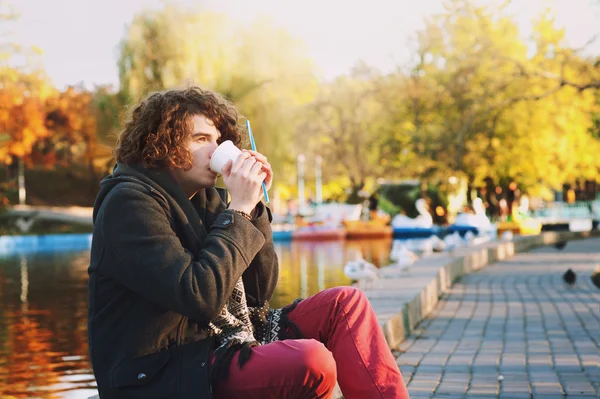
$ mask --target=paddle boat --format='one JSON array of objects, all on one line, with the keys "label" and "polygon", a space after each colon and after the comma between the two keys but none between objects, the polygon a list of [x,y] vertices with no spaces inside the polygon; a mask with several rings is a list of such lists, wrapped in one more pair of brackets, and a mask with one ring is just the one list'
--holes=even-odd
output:
[{"label": "paddle boat", "polygon": [[514,234],[527,235],[533,235],[540,234],[542,228],[542,224],[540,222],[533,219],[526,219],[522,220],[509,220],[502,222],[498,222],[498,234],[501,235],[505,232],[509,231]]},{"label": "paddle boat", "polygon": [[486,215],[482,199],[477,197],[473,200],[472,207],[473,205],[474,214],[465,212],[458,214],[453,224],[448,227],[448,233],[451,234],[457,232],[463,237],[468,232],[470,232],[476,236],[479,235],[485,235],[496,236],[497,232],[497,226],[492,223]]},{"label": "paddle boat", "polygon": [[343,240],[346,236],[346,231],[343,227],[329,224],[308,224],[310,225],[301,226],[295,229],[292,233],[292,240],[315,240],[319,241],[332,240]]},{"label": "paddle boat", "polygon": [[433,219],[431,215],[427,210],[427,207],[425,199],[418,199],[415,204],[417,210],[420,214],[415,218],[411,218],[401,214],[397,215],[392,219],[391,224],[393,231],[393,236],[396,238],[416,238],[420,237],[424,238],[429,237],[438,233],[440,229],[433,224]]},{"label": "paddle boat", "polygon": [[313,208],[311,215],[296,215],[296,227],[292,233],[292,240],[317,241],[338,240],[342,240],[346,238],[346,231],[341,222],[346,219],[355,220],[359,218],[361,206],[344,204],[331,203],[329,204],[320,204]]},{"label": "paddle boat", "polygon": [[293,235],[293,231],[291,230],[283,230],[279,231],[273,231],[272,233],[274,242],[275,241],[288,241],[292,240]]},{"label": "paddle boat", "polygon": [[388,225],[390,218],[388,214],[382,213],[382,214],[372,211],[369,220],[343,220],[343,225],[346,230],[346,238],[351,239],[380,238],[391,237],[393,233],[393,228]]},{"label": "paddle boat", "polygon": [[529,216],[529,200],[524,195],[521,199],[518,209],[509,216],[509,220],[498,222],[497,227],[498,235],[502,235],[505,232],[509,231],[514,234],[527,235],[533,235],[540,234],[542,230],[542,224],[539,220],[534,219]]},{"label": "paddle boat", "polygon": [[276,224],[278,225],[272,224],[272,235],[274,241],[288,241],[292,240],[292,238],[294,227],[292,224]]}]

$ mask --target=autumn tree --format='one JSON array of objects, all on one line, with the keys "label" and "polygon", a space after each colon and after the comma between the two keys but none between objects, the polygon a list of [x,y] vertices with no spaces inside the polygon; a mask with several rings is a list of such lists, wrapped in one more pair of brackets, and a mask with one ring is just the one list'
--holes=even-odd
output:
[{"label": "autumn tree", "polygon": [[6,163],[12,163],[14,158],[23,158],[28,156],[37,140],[47,136],[48,132],[44,123],[45,119],[44,106],[45,101],[52,92],[52,88],[41,78],[35,74],[22,73],[17,70],[7,68],[0,72],[2,83],[0,90],[0,131],[4,135],[3,144],[0,148],[0,157]]},{"label": "autumn tree", "polygon": [[51,133],[47,138],[39,141],[36,147],[36,155],[40,155],[42,159],[51,160],[51,164],[58,163],[64,166],[70,166],[81,162],[87,166],[90,179],[94,182],[98,180],[93,162],[97,143],[97,126],[96,115],[93,102],[93,94],[82,87],[68,87],[67,89],[48,99],[46,106],[45,125]]},{"label": "autumn tree", "polygon": [[[41,138],[46,137],[48,133],[44,123],[44,105],[47,98],[53,94],[54,90],[36,64],[29,61],[39,53],[38,48],[24,49],[11,39],[10,26],[18,15],[8,2],[2,1],[0,6],[0,161],[6,165],[11,165],[28,160],[34,144]],[[25,62],[18,62],[13,58],[18,53]]]}]

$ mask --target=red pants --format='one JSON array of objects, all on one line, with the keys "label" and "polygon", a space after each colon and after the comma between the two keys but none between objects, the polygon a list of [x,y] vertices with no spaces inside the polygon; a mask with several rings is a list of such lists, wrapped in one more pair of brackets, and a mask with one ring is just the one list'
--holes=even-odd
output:
[{"label": "red pants", "polygon": [[237,364],[237,354],[233,357],[227,380],[213,387],[215,399],[228,399],[239,398],[248,399],[259,398],[298,399],[329,398],[337,380],[346,399],[409,399],[408,393],[396,362],[388,347],[374,312],[363,292],[351,287],[335,287],[321,292],[300,302],[288,316],[298,327],[306,339],[286,340],[252,348],[253,353],[249,361],[240,370]]}]

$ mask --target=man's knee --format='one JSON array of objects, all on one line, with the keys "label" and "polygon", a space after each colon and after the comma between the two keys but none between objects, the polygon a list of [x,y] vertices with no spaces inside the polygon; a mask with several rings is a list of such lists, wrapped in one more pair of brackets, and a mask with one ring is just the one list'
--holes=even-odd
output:
[{"label": "man's knee", "polygon": [[338,287],[335,287],[328,290],[338,303],[355,302],[368,302],[367,298],[363,291],[355,287],[347,286],[342,286]]},{"label": "man's knee", "polygon": [[337,379],[336,363],[331,352],[319,341],[309,339],[307,340],[298,340],[297,342],[300,346],[297,361],[298,372],[304,375],[309,385],[315,384],[329,386],[333,389]]}]

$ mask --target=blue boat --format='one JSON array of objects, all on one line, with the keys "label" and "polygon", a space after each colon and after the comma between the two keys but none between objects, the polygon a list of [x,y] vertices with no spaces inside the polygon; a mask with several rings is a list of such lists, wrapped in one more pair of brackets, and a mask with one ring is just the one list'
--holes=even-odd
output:
[{"label": "blue boat", "polygon": [[291,241],[292,239],[292,230],[283,230],[279,231],[273,231],[272,233],[274,242],[275,241]]},{"label": "blue boat", "polygon": [[465,234],[470,231],[471,232],[475,235],[479,235],[479,230],[477,227],[468,225],[456,225],[455,224],[448,226],[447,232],[450,234],[457,232],[458,232],[462,238]]},{"label": "blue boat", "polygon": [[442,229],[438,226],[433,226],[429,227],[393,227],[393,238],[427,238],[433,235],[437,235],[441,233]]}]

